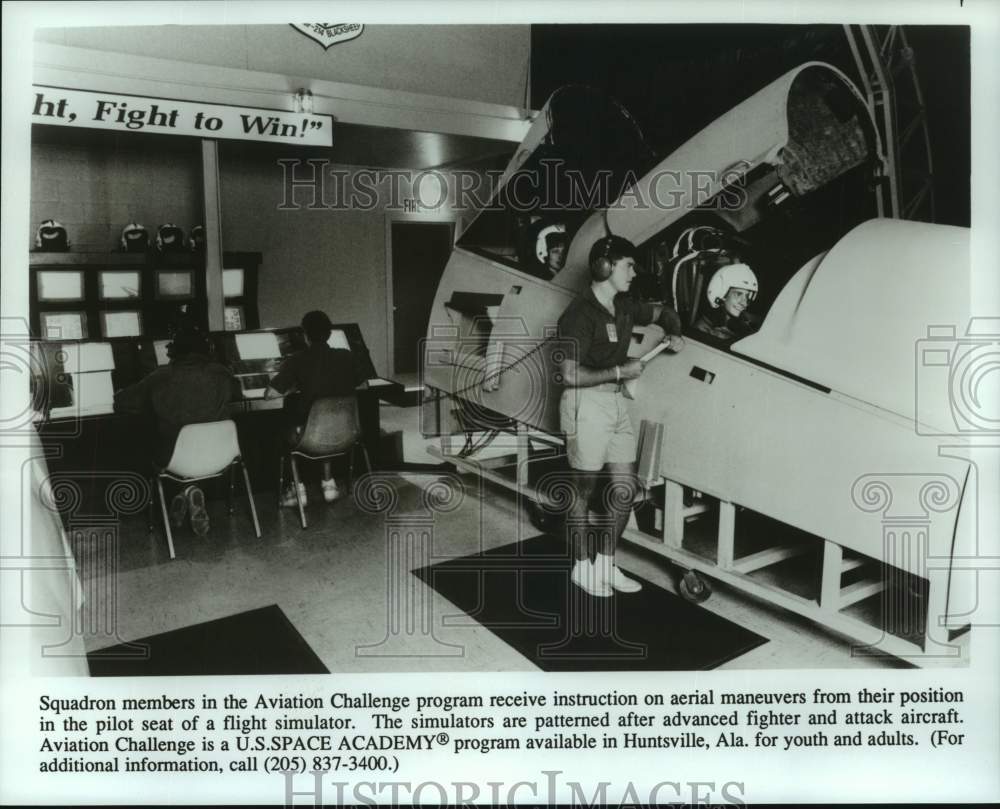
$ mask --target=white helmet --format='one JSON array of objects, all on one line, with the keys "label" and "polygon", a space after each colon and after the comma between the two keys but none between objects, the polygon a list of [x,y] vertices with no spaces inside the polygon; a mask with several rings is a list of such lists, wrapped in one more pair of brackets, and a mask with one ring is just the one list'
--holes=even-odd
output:
[{"label": "white helmet", "polygon": [[539,262],[544,265],[546,262],[549,250],[547,241],[547,237],[554,234],[565,234],[565,225],[561,224],[555,224],[542,228],[539,232],[536,238],[535,249],[535,255]]},{"label": "white helmet", "polygon": [[60,252],[67,251],[71,245],[65,227],[57,221],[49,219],[42,222],[36,231],[35,246],[40,252]]},{"label": "white helmet", "polygon": [[122,251],[128,253],[143,253],[148,249],[149,243],[149,237],[145,227],[135,222],[131,222],[122,229],[120,243]]},{"label": "white helmet", "polygon": [[747,264],[738,263],[721,267],[714,273],[709,282],[706,295],[711,308],[718,308],[724,298],[731,288],[745,289],[750,293],[749,300],[753,301],[756,297],[758,290],[758,281],[751,268]]}]

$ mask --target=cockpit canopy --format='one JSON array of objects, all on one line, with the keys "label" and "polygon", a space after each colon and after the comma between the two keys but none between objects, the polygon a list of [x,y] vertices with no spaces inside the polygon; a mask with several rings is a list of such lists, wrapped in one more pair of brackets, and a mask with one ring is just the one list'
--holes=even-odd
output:
[{"label": "cockpit canopy", "polygon": [[458,240],[458,246],[501,262],[516,269],[550,279],[538,254],[539,234],[558,226],[569,238],[592,212],[610,205],[654,164],[655,157],[634,120],[622,106],[596,89],[572,84],[556,91],[545,104],[519,150],[502,175],[488,178],[497,185],[488,203]]},{"label": "cockpit canopy", "polygon": [[588,283],[587,254],[592,243],[610,231],[634,241],[640,248],[640,275],[646,294],[675,307],[688,327],[698,319],[711,275],[723,265],[737,262],[749,264],[760,279],[760,291],[753,310],[762,317],[786,282],[807,260],[828,249],[855,226],[877,214],[873,190],[881,175],[883,162],[879,137],[864,99],[843,72],[827,64],[813,62],[795,68],[714,121],[655,166],[609,208],[591,215],[575,234],[559,284],[575,290]]}]

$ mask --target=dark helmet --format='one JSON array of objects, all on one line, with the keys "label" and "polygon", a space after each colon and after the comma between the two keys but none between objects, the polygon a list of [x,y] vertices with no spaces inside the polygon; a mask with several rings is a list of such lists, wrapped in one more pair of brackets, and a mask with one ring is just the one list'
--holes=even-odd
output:
[{"label": "dark helmet", "polygon": [[177,226],[171,223],[167,223],[159,226],[157,230],[156,243],[157,250],[161,252],[166,252],[180,250],[184,247],[184,235],[182,230]]}]

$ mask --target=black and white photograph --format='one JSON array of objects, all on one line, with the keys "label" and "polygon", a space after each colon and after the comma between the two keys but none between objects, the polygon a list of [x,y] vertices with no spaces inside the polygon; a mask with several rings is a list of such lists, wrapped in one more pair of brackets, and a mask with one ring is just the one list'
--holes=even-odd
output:
[{"label": "black and white photograph", "polygon": [[642,4],[616,18],[596,4],[496,4],[4,3],[2,543],[0,798],[4,804],[696,804],[992,801],[1000,798],[998,758],[1000,328],[995,145],[1000,12],[985,2],[861,4]]}]

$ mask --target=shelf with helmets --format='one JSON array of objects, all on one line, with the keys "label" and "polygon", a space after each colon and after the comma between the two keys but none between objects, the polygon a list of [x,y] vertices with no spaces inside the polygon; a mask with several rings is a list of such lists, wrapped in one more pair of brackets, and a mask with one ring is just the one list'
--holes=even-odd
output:
[{"label": "shelf with helmets", "polygon": [[[99,251],[73,251],[71,235],[54,220],[45,220],[39,227],[30,257],[29,312],[32,333],[43,339],[76,340],[166,336],[177,318],[191,318],[207,327],[207,304],[204,243],[200,226],[192,229],[192,236],[186,239],[183,229],[169,223],[158,228],[151,239],[144,226],[131,222],[123,229],[117,250]],[[223,253],[223,288],[226,329],[235,331],[258,328],[257,284],[261,253],[229,251]]]}]

